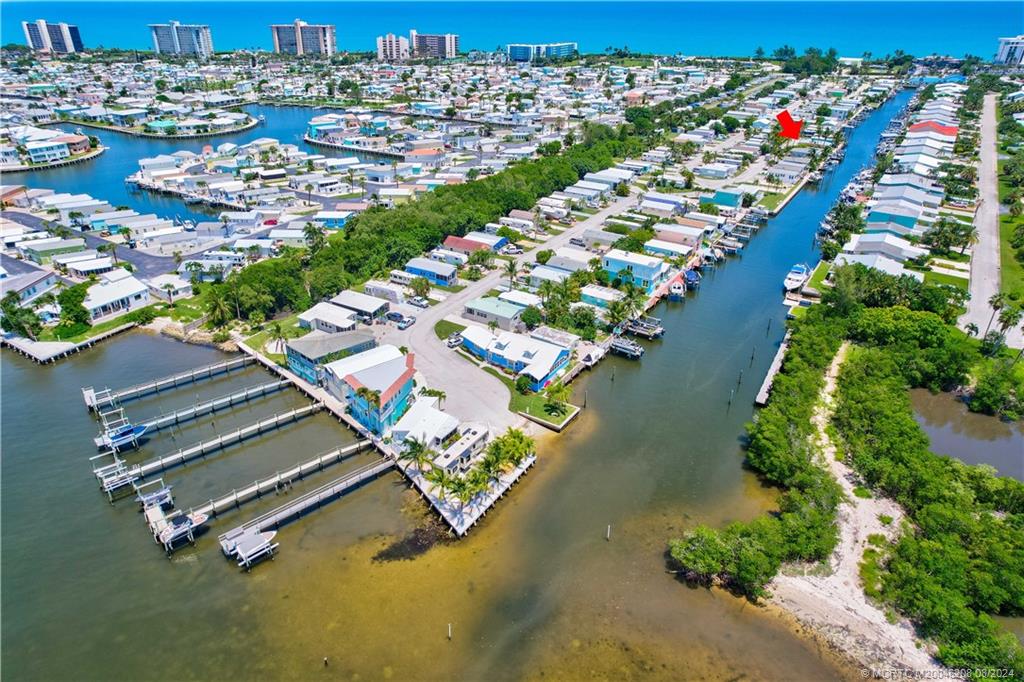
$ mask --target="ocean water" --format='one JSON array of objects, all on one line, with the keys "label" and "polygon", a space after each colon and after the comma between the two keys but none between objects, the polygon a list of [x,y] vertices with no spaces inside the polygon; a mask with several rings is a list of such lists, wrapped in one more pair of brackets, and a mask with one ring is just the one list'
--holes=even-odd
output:
[{"label": "ocean water", "polygon": [[197,2],[151,2],[4,2],[0,28],[2,43],[24,43],[21,21],[40,19],[78,24],[86,47],[152,48],[147,24],[172,20],[211,25],[215,49],[272,48],[269,24],[290,22],[297,17],[311,23],[335,23],[340,50],[362,51],[375,50],[375,36],[388,32],[405,35],[412,27],[421,32],[459,33],[461,48],[493,50],[496,46],[519,42],[576,41],[583,52],[601,52],[612,45],[646,53],[730,56],[750,55],[759,46],[769,51],[779,46],[836,48],[844,56],[859,56],[868,51],[879,56],[899,50],[916,55],[939,53],[960,56],[970,53],[989,60],[996,53],[998,36],[1024,33],[1024,3],[1017,1],[888,2],[802,1],[795,2],[707,1],[700,2],[564,1],[405,2],[388,0],[341,2]]}]

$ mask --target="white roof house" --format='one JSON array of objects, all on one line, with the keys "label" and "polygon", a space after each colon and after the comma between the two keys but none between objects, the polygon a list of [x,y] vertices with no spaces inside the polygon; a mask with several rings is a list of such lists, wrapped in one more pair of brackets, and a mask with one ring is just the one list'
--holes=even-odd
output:
[{"label": "white roof house", "polygon": [[889,257],[901,262],[918,258],[928,253],[927,249],[916,246],[909,241],[888,233],[869,233],[855,234],[842,248],[842,253],[863,255],[878,254]]},{"label": "white roof house", "polygon": [[459,427],[459,422],[456,418],[442,411],[436,407],[439,399],[432,397],[421,397],[415,402],[394,426],[392,432],[392,439],[399,443],[405,443],[408,439],[413,439],[431,448],[436,448]]}]

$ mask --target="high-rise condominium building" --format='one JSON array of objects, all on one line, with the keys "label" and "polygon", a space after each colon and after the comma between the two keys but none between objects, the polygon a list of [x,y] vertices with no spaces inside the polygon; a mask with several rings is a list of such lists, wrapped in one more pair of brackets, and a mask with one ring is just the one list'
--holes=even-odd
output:
[{"label": "high-rise condominium building", "polygon": [[22,22],[23,29],[27,44],[32,50],[59,53],[72,53],[79,52],[84,49],[78,27],[64,23],[51,24],[42,19],[32,22]]},{"label": "high-rise condominium building", "polygon": [[459,50],[459,36],[455,34],[420,34],[414,28],[410,33],[409,41],[412,54],[415,58],[422,59],[436,58],[441,59],[451,59],[457,57]]},{"label": "high-rise condominium building", "polygon": [[194,55],[207,60],[214,52],[211,32],[208,25],[196,25],[182,24],[177,21],[171,21],[166,24],[149,24],[155,52],[159,54],[171,54]]},{"label": "high-rise condominium building", "polygon": [[508,60],[516,62],[527,62],[545,58],[549,59],[566,58],[572,57],[577,51],[577,42],[562,42],[561,43],[539,44],[509,44],[507,48]]},{"label": "high-rise condominium building", "polygon": [[410,41],[404,37],[389,33],[383,36],[378,36],[376,40],[377,48],[377,58],[379,61],[392,62],[398,62],[410,59]]},{"label": "high-rise condominium building", "polygon": [[329,55],[337,53],[336,30],[334,25],[312,24],[297,19],[290,24],[271,25],[274,48],[274,52],[295,55],[303,55],[318,54]]},{"label": "high-rise condominium building", "polygon": [[1003,37],[999,39],[999,47],[995,61],[1000,64],[1013,65],[1017,66],[1024,65],[1024,35],[1020,35],[1013,37]]}]

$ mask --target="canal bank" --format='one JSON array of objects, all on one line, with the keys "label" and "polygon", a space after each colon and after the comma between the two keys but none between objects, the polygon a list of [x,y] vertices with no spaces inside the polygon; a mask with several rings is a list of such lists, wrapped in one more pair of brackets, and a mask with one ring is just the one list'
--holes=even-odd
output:
[{"label": "canal bank", "polygon": [[[303,137],[309,119],[318,114],[319,110],[305,107],[254,105],[245,107],[246,112],[257,119],[262,115],[265,119],[263,123],[245,131],[208,137],[203,139],[179,139],[163,137],[144,137],[103,128],[102,141],[110,151],[92,160],[88,166],[45,169],[33,173],[19,174],[16,181],[32,188],[49,188],[57,192],[86,193],[117,206],[126,206],[143,214],[153,214],[167,218],[179,217],[197,222],[213,220],[219,211],[184,204],[179,198],[141,191],[134,191],[125,184],[125,178],[139,171],[138,160],[181,150],[199,152],[206,145],[217,146],[224,143],[243,144],[259,138],[274,138],[285,144],[294,144],[306,151],[334,156],[351,156],[336,150],[319,150],[304,143]],[[59,123],[54,127],[70,132],[81,126],[71,123]]]},{"label": "canal bank", "polygon": [[[816,262],[813,232],[849,178],[870,161],[877,136],[910,95],[901,93],[854,130],[846,159],[819,186],[807,188],[736,257],[708,273],[698,294],[658,306],[666,336],[644,344],[649,351],[639,363],[613,357],[577,381],[576,398],[589,406],[565,435],[541,438],[534,472],[466,540],[424,548],[430,516],[400,477],[392,473],[287,528],[289,551],[251,576],[239,577],[207,536],[169,563],[147,538],[140,518],[128,505],[110,508],[96,490],[86,462],[95,425],[82,406],[79,387],[166,375],[225,357],[214,351],[132,332],[99,349],[67,359],[58,372],[3,354],[4,522],[3,603],[10,625],[3,630],[3,663],[12,678],[106,679],[119,676],[142,679],[248,677],[303,679],[323,673],[323,658],[328,656],[331,676],[368,678],[511,679],[603,677],[797,679],[847,679],[850,671],[762,610],[718,591],[690,590],[665,571],[665,541],[698,523],[720,526],[774,509],[777,494],[742,467],[741,440],[757,388],[785,332],[780,283],[793,262]],[[245,456],[228,456],[189,486],[183,505],[204,500],[250,469]],[[260,452],[310,450],[304,425]],[[117,647],[117,660],[95,654],[105,646]],[[326,441],[345,431],[332,422]],[[40,474],[46,472],[46,494],[40,494]]]}]

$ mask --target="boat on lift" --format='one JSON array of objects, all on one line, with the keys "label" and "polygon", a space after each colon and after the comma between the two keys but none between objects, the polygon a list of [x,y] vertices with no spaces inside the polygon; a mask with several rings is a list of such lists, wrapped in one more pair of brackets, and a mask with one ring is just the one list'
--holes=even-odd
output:
[{"label": "boat on lift", "polygon": [[699,287],[701,279],[700,274],[694,270],[686,270],[684,276],[687,289],[695,289]]},{"label": "boat on lift", "polygon": [[669,289],[669,299],[675,301],[682,300],[686,292],[686,288],[684,284],[678,280],[671,283]]},{"label": "boat on lift", "polygon": [[796,264],[790,270],[783,281],[785,291],[796,291],[802,288],[806,283],[810,277],[810,269],[808,265],[804,264]]}]

